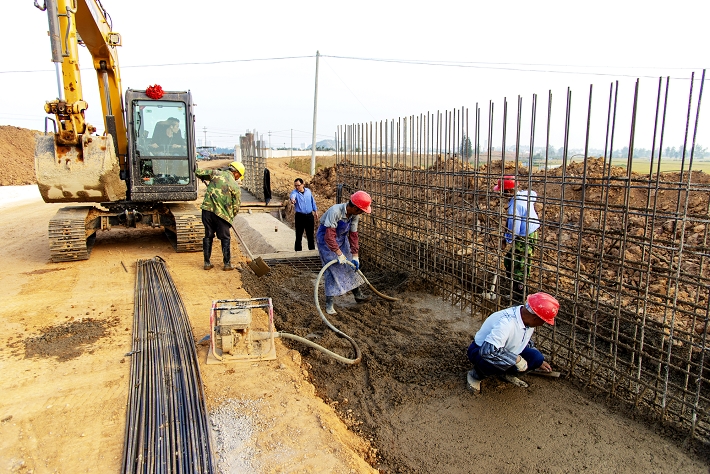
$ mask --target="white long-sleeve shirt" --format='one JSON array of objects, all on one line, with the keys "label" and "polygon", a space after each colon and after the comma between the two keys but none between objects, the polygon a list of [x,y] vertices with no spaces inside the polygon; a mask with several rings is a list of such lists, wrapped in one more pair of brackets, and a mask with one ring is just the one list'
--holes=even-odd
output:
[{"label": "white long-sleeve shirt", "polygon": [[512,243],[514,237],[524,237],[533,233],[540,227],[540,223],[539,218],[534,206],[537,196],[536,192],[531,190],[525,190],[523,191],[518,191],[514,197],[510,199],[508,206],[508,214],[507,225],[508,231],[505,236],[507,242]]},{"label": "white long-sleeve shirt", "polygon": [[525,326],[520,311],[523,306],[514,306],[491,314],[485,321],[475,336],[474,341],[481,348],[480,355],[491,364],[498,366],[505,370],[515,364],[518,356],[525,348],[531,345],[530,340],[535,328]]}]

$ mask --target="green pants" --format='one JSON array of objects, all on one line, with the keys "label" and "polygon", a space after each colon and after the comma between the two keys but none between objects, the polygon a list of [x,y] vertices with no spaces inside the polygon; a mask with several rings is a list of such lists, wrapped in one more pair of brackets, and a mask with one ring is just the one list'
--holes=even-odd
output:
[{"label": "green pants", "polygon": [[538,236],[536,231],[526,237],[528,238],[517,236],[515,237],[509,251],[506,255],[504,261],[504,265],[507,273],[511,279],[516,282],[523,283],[530,274],[530,260],[533,255]]}]

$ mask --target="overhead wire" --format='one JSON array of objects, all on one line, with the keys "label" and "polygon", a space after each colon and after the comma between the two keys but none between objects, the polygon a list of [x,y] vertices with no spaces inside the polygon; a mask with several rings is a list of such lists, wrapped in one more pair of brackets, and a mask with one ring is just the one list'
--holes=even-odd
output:
[{"label": "overhead wire", "polygon": [[[321,58],[329,58],[346,60],[428,66],[485,69],[524,72],[535,72],[559,74],[654,78],[658,78],[658,75],[640,75],[632,74],[573,71],[567,71],[551,69],[537,69],[537,67],[560,68],[597,68],[627,70],[645,69],[650,70],[679,70],[690,71],[703,68],[699,67],[667,67],[655,65],[651,66],[621,66],[599,65],[569,64],[537,63],[493,62],[412,59],[384,58],[349,56],[321,54]],[[210,61],[194,61],[156,64],[122,65],[123,69],[134,68],[181,66],[210,65],[236,63],[278,61],[297,59],[312,59],[315,55],[293,56],[237,59],[229,59]],[[20,70],[0,71],[0,74],[21,73],[55,72],[49,68],[39,70]],[[688,79],[688,77],[672,77],[672,79]],[[92,67],[80,68],[86,70],[95,69]]]},{"label": "overhead wire", "polygon": [[335,70],[329,63],[329,62],[324,60],[324,62],[333,72],[353,96],[367,112],[373,120],[377,120],[376,119],[372,113],[367,108],[358,97],[350,88]]}]

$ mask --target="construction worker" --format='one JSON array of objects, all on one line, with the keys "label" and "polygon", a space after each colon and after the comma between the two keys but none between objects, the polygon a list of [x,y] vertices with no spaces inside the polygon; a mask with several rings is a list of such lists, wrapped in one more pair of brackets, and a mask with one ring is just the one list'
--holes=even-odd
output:
[{"label": "construction worker", "polygon": [[294,190],[290,193],[289,198],[295,209],[295,223],[296,237],[294,250],[298,252],[302,250],[302,237],[305,230],[309,250],[314,250],[315,246],[314,231],[315,221],[318,217],[317,206],[311,191],[305,187],[303,179],[297,177],[294,182]]},{"label": "construction worker", "polygon": [[541,225],[534,206],[537,196],[536,191],[529,190],[517,191],[515,176],[503,176],[492,189],[496,192],[502,191],[503,196],[510,198],[507,210],[506,231],[502,240],[502,247],[510,246],[504,260],[504,264],[509,281],[512,286],[513,303],[522,303],[525,293],[525,283],[530,273],[530,259],[533,255],[538,236],[537,231]]},{"label": "construction worker", "polygon": [[550,365],[544,360],[544,356],[535,348],[531,338],[535,328],[546,323],[552,325],[559,309],[559,302],[552,296],[542,291],[528,296],[525,305],[515,306],[493,313],[485,321],[477,333],[467,352],[468,359],[474,364],[474,368],[467,374],[468,387],[476,392],[480,392],[481,380],[490,376],[495,375],[517,386],[528,387],[527,383],[515,376],[530,370],[552,371]]},{"label": "construction worker", "polygon": [[239,211],[241,203],[241,191],[237,181],[244,176],[245,170],[244,165],[239,162],[232,162],[226,171],[218,170],[203,170],[198,168],[194,171],[198,178],[208,182],[203,202],[201,206],[202,212],[202,220],[205,230],[205,236],[203,240],[204,270],[211,270],[214,266],[210,261],[214,235],[220,240],[223,254],[223,271],[230,271],[234,269],[231,263],[231,248],[230,229],[234,218]]},{"label": "construction worker", "polygon": [[[363,191],[356,191],[347,203],[336,204],[332,206],[322,215],[317,233],[317,242],[321,261],[323,265],[337,258],[339,265],[331,265],[325,273],[326,313],[331,314],[336,314],[334,307],[334,297],[352,290],[356,303],[368,302],[372,296],[365,296],[359,287],[365,282],[357,272],[360,267],[359,257],[358,226],[360,213],[371,213],[371,198],[369,194]],[[349,261],[354,265],[355,269],[345,263]]]}]

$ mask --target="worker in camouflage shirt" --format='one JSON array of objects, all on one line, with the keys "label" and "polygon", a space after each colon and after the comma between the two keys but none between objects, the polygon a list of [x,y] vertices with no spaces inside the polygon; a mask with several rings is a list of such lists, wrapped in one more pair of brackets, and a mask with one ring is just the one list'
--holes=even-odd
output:
[{"label": "worker in camouflage shirt", "polygon": [[241,203],[241,191],[237,181],[244,175],[245,169],[243,164],[239,162],[231,162],[227,171],[196,169],[195,173],[198,178],[208,183],[202,206],[202,220],[205,230],[205,236],[203,240],[204,270],[211,270],[214,266],[210,261],[213,241],[215,234],[221,242],[223,256],[224,272],[235,269],[231,264],[231,250],[230,229],[233,219],[239,211]]}]

